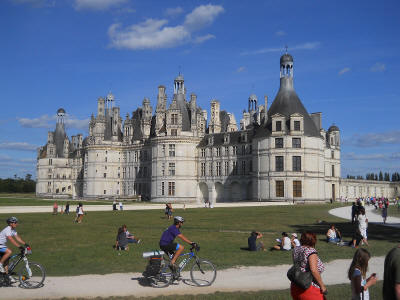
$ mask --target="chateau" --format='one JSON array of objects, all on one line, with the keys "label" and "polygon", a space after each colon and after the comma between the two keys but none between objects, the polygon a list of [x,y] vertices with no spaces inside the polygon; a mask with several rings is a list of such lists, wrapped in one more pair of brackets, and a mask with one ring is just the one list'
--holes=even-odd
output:
[{"label": "chateau", "polygon": [[293,84],[293,57],[286,53],[280,59],[280,88],[270,107],[266,95],[261,104],[253,93],[248,99],[248,110],[244,112],[238,129],[234,115],[221,109],[219,101],[211,100],[210,119],[207,112],[197,105],[196,94],[187,95],[184,79],[180,74],[174,81],[172,102],[167,104],[166,86],[159,86],[156,107],[154,113],[149,99],[145,98],[140,107],[123,119],[111,93],[97,101],[97,114],[90,117],[89,136],[84,138],[81,134],[68,138],[64,126],[65,110],[61,108],[57,111],[56,131],[48,133],[46,145],[38,149],[36,195],[44,197],[99,198],[129,198],[138,196],[156,202],[192,202],[269,201],[319,201],[336,200],[340,197],[381,196],[392,197],[399,194],[400,186],[387,182],[341,179],[340,140],[340,129],[334,125],[325,130],[322,126],[322,114],[318,112],[309,114],[296,93]]}]

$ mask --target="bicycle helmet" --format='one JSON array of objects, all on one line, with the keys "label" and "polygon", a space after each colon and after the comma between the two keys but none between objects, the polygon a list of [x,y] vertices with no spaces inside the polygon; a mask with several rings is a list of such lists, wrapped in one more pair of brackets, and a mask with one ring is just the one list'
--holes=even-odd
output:
[{"label": "bicycle helmet", "polygon": [[174,219],[174,223],[176,223],[176,224],[180,222],[183,223],[185,221],[183,217],[179,216],[175,216]]},{"label": "bicycle helmet", "polygon": [[11,217],[6,220],[7,224],[16,223],[18,223],[18,219],[15,217]]}]

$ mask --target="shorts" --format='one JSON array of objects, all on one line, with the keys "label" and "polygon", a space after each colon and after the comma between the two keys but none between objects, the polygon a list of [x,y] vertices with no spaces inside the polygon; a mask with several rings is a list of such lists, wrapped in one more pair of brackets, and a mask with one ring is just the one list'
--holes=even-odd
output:
[{"label": "shorts", "polygon": [[6,247],[2,247],[4,248],[0,248],[0,257],[2,257],[5,253],[8,248]]},{"label": "shorts", "polygon": [[178,250],[180,245],[179,244],[179,243],[172,242],[166,245],[160,245],[160,249],[164,251],[169,254],[173,254],[176,250]]}]

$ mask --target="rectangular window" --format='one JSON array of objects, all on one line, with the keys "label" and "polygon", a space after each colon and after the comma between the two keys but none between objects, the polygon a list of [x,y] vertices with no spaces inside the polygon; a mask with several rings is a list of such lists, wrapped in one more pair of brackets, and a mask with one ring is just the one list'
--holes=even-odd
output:
[{"label": "rectangular window", "polygon": [[171,129],[171,136],[177,136],[177,129]]},{"label": "rectangular window", "polygon": [[280,121],[276,121],[276,131],[282,131],[282,122]]},{"label": "rectangular window", "polygon": [[293,167],[293,171],[297,172],[301,171],[301,156],[293,156],[292,159]]},{"label": "rectangular window", "polygon": [[276,197],[284,197],[284,181],[282,181],[278,180],[277,182],[276,180]]},{"label": "rectangular window", "polygon": [[237,155],[237,146],[233,146],[232,151],[233,149],[233,155]]},{"label": "rectangular window", "polygon": [[301,148],[301,138],[292,138],[292,147],[295,148]]},{"label": "rectangular window", "polygon": [[165,163],[162,163],[162,176],[165,176]]},{"label": "rectangular window", "polygon": [[168,182],[168,195],[170,196],[174,196],[175,194],[175,182]]},{"label": "rectangular window", "polygon": [[175,144],[169,144],[169,156],[171,157],[175,157]]},{"label": "rectangular window", "polygon": [[211,161],[209,164],[209,175],[212,176],[213,176],[213,164]]},{"label": "rectangular window", "polygon": [[178,125],[178,114],[171,114],[171,124],[174,125]]},{"label": "rectangular window", "polygon": [[103,193],[106,194],[106,190],[104,190]]},{"label": "rectangular window", "polygon": [[246,161],[242,161],[242,175],[245,175],[246,173]]},{"label": "rectangular window", "polygon": [[166,147],[164,143],[162,146],[162,155],[165,156]]},{"label": "rectangular window", "polygon": [[175,163],[169,163],[169,175],[171,176],[175,176]]},{"label": "rectangular window", "polygon": [[201,149],[201,157],[205,157],[206,155],[206,149]]},{"label": "rectangular window", "polygon": [[221,176],[222,175],[221,172],[221,162],[217,162],[216,165],[216,174],[217,176]]},{"label": "rectangular window", "polygon": [[246,146],[244,145],[242,145],[242,155],[245,155],[246,153]]},{"label": "rectangular window", "polygon": [[237,175],[237,163],[238,162],[234,161],[232,163],[232,175]]},{"label": "rectangular window", "polygon": [[205,163],[201,163],[201,176],[205,176],[206,174],[206,164]]},{"label": "rectangular window", "polygon": [[300,121],[294,121],[294,130],[296,131],[300,131]]},{"label": "rectangular window", "polygon": [[275,138],[275,148],[283,148],[283,138]]},{"label": "rectangular window", "polygon": [[228,176],[229,174],[229,162],[225,162],[224,166],[225,165],[224,169],[225,167],[225,175]]},{"label": "rectangular window", "polygon": [[283,171],[284,169],[284,160],[283,156],[276,156],[275,159],[275,171]]},{"label": "rectangular window", "polygon": [[293,197],[302,197],[302,190],[301,181],[293,181]]},{"label": "rectangular window", "polygon": [[331,165],[331,176],[334,177],[335,175],[335,170],[334,165]]},{"label": "rectangular window", "polygon": [[162,182],[161,185],[161,195],[165,195],[165,182]]},{"label": "rectangular window", "polygon": [[225,148],[224,146],[225,152],[225,156],[228,156],[229,154],[229,148],[227,145]]},{"label": "rectangular window", "polygon": [[217,157],[221,156],[221,148],[217,147],[219,148],[216,148],[216,155]]},{"label": "rectangular window", "polygon": [[331,159],[334,159],[334,151],[331,151]]}]

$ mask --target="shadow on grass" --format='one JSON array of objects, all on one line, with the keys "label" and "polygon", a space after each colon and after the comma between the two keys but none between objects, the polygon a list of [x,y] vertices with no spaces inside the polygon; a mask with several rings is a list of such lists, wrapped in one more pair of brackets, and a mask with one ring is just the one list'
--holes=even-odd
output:
[{"label": "shadow on grass", "polygon": [[[398,228],[388,226],[384,226],[379,224],[370,223],[368,226],[368,240],[387,241],[396,243],[400,241],[400,232]],[[291,226],[295,232],[302,232],[309,231],[317,234],[318,235],[325,235],[329,228],[330,224],[326,222],[322,222],[322,223],[294,225]],[[342,235],[342,237],[352,237],[356,229],[356,225],[355,225],[350,222],[336,222],[334,227],[338,228]],[[319,240],[326,242],[325,238]]]}]

